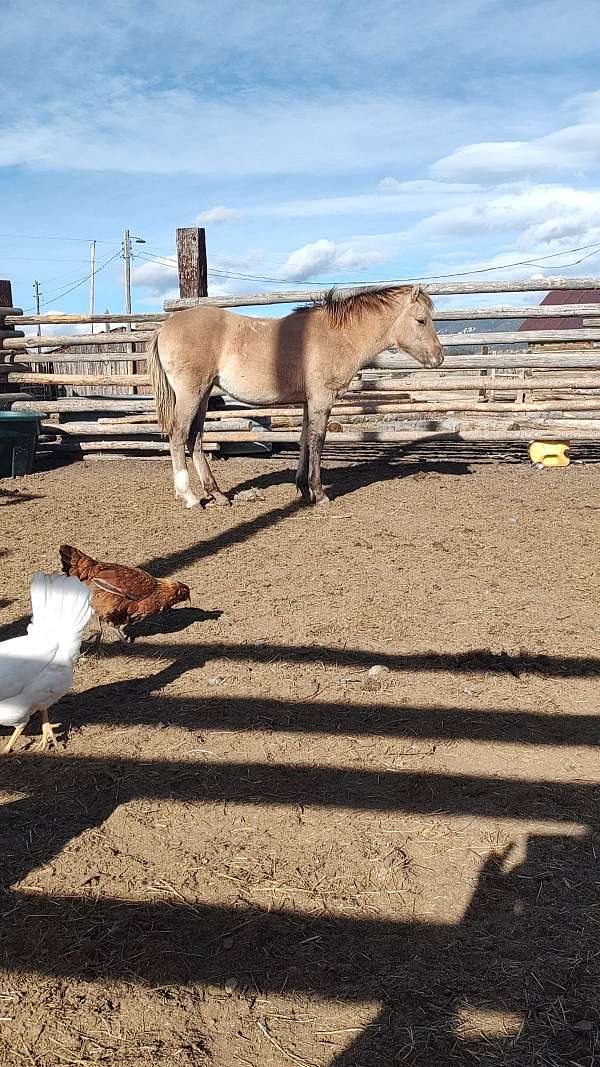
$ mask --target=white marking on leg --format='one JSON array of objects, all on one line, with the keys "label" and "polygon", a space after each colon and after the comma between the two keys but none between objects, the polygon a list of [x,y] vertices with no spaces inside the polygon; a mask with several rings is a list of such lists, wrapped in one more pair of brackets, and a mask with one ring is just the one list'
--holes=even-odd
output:
[{"label": "white marking on leg", "polygon": [[174,479],[176,496],[184,501],[186,507],[189,508],[199,505],[200,501],[191,490],[188,471],[186,469],[174,472]]}]

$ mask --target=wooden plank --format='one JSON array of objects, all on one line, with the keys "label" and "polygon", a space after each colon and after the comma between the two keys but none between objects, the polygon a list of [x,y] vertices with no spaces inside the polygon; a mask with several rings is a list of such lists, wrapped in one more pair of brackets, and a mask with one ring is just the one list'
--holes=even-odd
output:
[{"label": "wooden plank", "polygon": [[[503,319],[521,320],[527,318],[565,317],[578,317],[583,316],[600,317],[600,303],[592,304],[537,305],[526,307],[504,305],[486,308],[451,308],[434,310],[433,317],[436,321]],[[0,319],[6,314],[6,325],[104,324],[106,323],[140,325],[142,329],[154,324],[159,325],[169,317],[165,312],[121,314],[72,314],[57,312],[51,312],[40,315],[23,315],[18,308],[0,308]],[[206,299],[200,302],[208,306],[215,306],[214,301]],[[584,325],[596,325],[593,321],[584,321]],[[222,298],[216,306],[224,306]],[[596,282],[600,288],[600,281]]]},{"label": "wooden plank", "polygon": [[84,396],[83,397],[63,398],[56,400],[17,400],[12,406],[12,410],[21,411],[39,411],[42,415],[65,414],[76,412],[83,414],[102,411],[128,413],[156,411],[153,398],[102,397]]},{"label": "wooden plank", "polygon": [[[458,370],[471,371],[485,369],[533,369],[565,371],[579,369],[600,370],[600,349],[586,349],[540,352],[517,352],[505,351],[496,353],[455,355],[450,352],[444,359],[442,371]],[[367,367],[361,369],[363,374],[372,370],[384,370],[422,374],[431,372],[403,353],[396,353],[385,352],[374,358]],[[439,375],[441,369],[436,367],[435,372]]]},{"label": "wooden plank", "polygon": [[[74,334],[62,335],[49,335],[31,336],[13,340],[5,339],[0,347],[6,350],[34,348],[41,347],[55,349],[59,347],[67,347],[87,345],[102,348],[134,342],[139,343],[152,340],[156,331],[136,332],[123,332],[119,333],[115,331],[81,335]],[[51,354],[56,355],[56,351]]]},{"label": "wooden plank", "polygon": [[[151,440],[143,441],[105,440],[91,440],[47,442],[41,446],[45,451],[68,452],[76,453],[114,451],[125,453],[132,451],[141,452],[152,452],[169,453],[169,447],[168,442]],[[207,451],[213,451],[218,449],[218,444],[208,441],[205,445]]]},{"label": "wooden plank", "polygon": [[[88,314],[74,314],[59,312],[51,312],[38,315],[18,315],[18,309],[6,309],[14,313],[7,315],[6,325],[60,324],[110,324],[123,325],[139,323],[151,324],[156,322],[158,324],[168,317],[164,312],[148,313],[96,314],[92,316]],[[0,309],[0,317],[2,317],[2,309]]]},{"label": "wooden plank", "polygon": [[[570,429],[566,422],[561,428],[533,425],[524,429],[511,430],[507,427],[484,429],[456,429],[440,431],[415,430],[389,431],[351,431],[340,433],[327,433],[326,437],[327,443],[368,442],[388,443],[414,440],[438,435],[447,437],[448,433],[466,440],[485,439],[493,440],[507,438],[526,440],[541,439],[554,439],[559,431],[562,439],[577,439],[594,440],[600,438],[600,427],[591,425],[581,429]],[[228,442],[242,441],[247,442],[261,441],[275,443],[300,442],[300,431],[272,431],[224,434],[214,433],[205,436],[207,441]]]},{"label": "wooden plank", "polygon": [[[488,293],[532,292],[545,292],[557,290],[599,289],[599,278],[558,278],[539,278],[523,281],[507,280],[499,282],[425,283],[421,287],[431,295],[462,295]],[[219,307],[252,306],[286,303],[304,303],[319,299],[327,287],[315,290],[299,289],[275,293],[264,292],[223,298],[182,298],[164,301],[165,311],[177,311],[200,304]],[[373,282],[360,286],[338,286],[339,291],[349,290],[354,291],[372,286],[388,286],[407,283],[403,280],[388,279],[380,282]]]},{"label": "wooden plank", "polygon": [[177,228],[176,233],[177,262],[179,279],[180,297],[185,298],[206,298],[208,293],[207,282],[207,263],[205,233],[204,228],[190,227],[188,228]]},{"label": "wooden plank", "polygon": [[[24,373],[19,372],[6,374],[7,381],[14,383],[36,385],[50,384],[61,385],[111,386],[150,385],[148,375],[87,374],[72,374]],[[416,375],[410,378],[388,379],[380,379],[369,382],[357,382],[351,393],[375,391],[382,392],[402,392],[431,391],[439,389],[479,389],[480,379],[427,377]],[[595,389],[600,388],[600,378],[583,374],[575,378],[569,378],[565,380],[531,379],[531,388],[542,389],[561,387]],[[494,392],[504,391],[523,390],[523,380],[513,378],[507,379],[495,378],[493,388]],[[600,361],[595,366],[600,370]]]},{"label": "wooden plank", "polygon": [[7,375],[8,381],[23,384],[47,384],[77,386],[75,385],[110,386],[151,385],[147,375],[120,375],[102,374],[98,375],[33,373],[12,373]]},{"label": "wooden plank", "polygon": [[[85,350],[81,352],[64,351],[60,349],[40,354],[19,350],[15,347],[11,350],[20,363],[34,365],[51,360],[55,366],[60,365],[57,370],[62,371],[62,365],[93,364],[112,364],[120,362],[127,364],[131,363],[129,352],[107,348],[103,351],[96,353]],[[139,352],[139,362],[146,359],[146,352]],[[0,346],[0,367],[2,364],[2,350]]]},{"label": "wooden plank", "polygon": [[[600,329],[588,328],[582,329],[528,331],[526,335],[516,331],[441,335],[440,339],[445,349],[456,347],[490,345],[497,346],[511,344],[555,343],[559,345],[574,341],[594,341],[600,344]],[[1,346],[6,350],[13,350],[44,347],[49,348],[89,345],[99,348],[133,342],[148,342],[154,338],[155,331],[107,333],[85,335],[43,336],[11,339],[15,336],[10,334],[4,339]],[[600,358],[600,348],[597,357]]]},{"label": "wooden plank", "polygon": [[[123,437],[130,434],[135,436],[152,435],[162,436],[162,432],[158,424],[108,424],[104,420],[79,422],[72,421],[61,423],[42,422],[43,433],[55,433],[74,437],[83,436],[114,435]],[[218,428],[220,432],[247,431],[251,430],[251,419],[233,418],[219,423]],[[207,432],[211,429],[211,421],[205,423]]]}]

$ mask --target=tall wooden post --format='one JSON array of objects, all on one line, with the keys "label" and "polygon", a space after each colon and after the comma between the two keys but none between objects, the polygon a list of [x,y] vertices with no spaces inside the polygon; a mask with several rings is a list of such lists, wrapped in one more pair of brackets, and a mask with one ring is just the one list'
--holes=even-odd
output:
[{"label": "tall wooden post", "polygon": [[0,307],[12,307],[12,290],[10,281],[6,280],[0,280]]},{"label": "tall wooden post", "polygon": [[[8,280],[0,280],[0,308],[11,308],[13,305],[11,282]],[[3,316],[0,315],[0,327],[3,335],[23,336],[22,332],[18,332],[12,327],[6,327]],[[3,374],[0,378],[0,393],[7,393],[11,388]],[[0,363],[5,359],[0,351]],[[3,343],[0,339],[0,349]]]},{"label": "tall wooden post", "polygon": [[203,227],[177,228],[176,235],[177,255],[180,297],[187,298],[204,297],[208,295],[207,276],[207,263],[205,233]]}]

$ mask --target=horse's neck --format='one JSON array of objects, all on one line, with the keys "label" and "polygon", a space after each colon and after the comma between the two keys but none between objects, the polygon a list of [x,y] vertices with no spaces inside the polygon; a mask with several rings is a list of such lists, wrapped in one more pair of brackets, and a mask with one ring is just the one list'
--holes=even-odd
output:
[{"label": "horse's neck", "polygon": [[348,357],[353,366],[353,374],[365,366],[376,356],[386,349],[389,344],[389,328],[391,324],[391,317],[389,321],[379,313],[367,312],[362,319],[347,328],[346,335],[348,346]]}]

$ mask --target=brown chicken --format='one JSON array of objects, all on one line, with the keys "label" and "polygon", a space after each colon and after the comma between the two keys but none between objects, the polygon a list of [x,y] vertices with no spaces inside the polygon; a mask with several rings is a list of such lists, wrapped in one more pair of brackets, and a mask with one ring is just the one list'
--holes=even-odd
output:
[{"label": "brown chicken", "polygon": [[72,546],[63,545],[59,548],[63,571],[67,574],[78,578],[92,590],[91,604],[99,623],[99,640],[102,635],[102,621],[114,625],[123,640],[132,643],[134,637],[124,629],[127,625],[166,611],[176,604],[190,601],[190,589],[185,583],[157,578],[142,570],[114,563],[100,562]]}]

